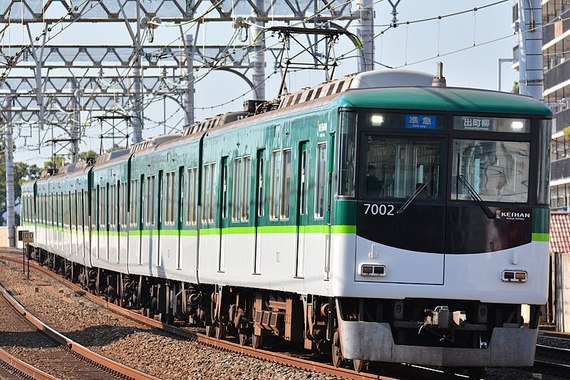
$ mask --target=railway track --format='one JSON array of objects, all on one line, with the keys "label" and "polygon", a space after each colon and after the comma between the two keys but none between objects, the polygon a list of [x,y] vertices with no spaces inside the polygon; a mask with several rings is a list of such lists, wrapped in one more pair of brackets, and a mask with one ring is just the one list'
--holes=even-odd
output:
[{"label": "railway track", "polygon": [[[15,378],[50,379],[155,379],[155,378],[99,355],[89,350],[52,329],[30,313],[0,285],[0,327],[4,333],[0,335],[0,344],[9,350],[0,357],[4,363],[1,370]],[[25,358],[25,362],[15,359],[18,357]]]},{"label": "railway track", "polygon": [[[414,366],[392,364],[380,370],[372,368],[373,373],[359,372],[346,368],[337,368],[329,364],[305,359],[286,352],[278,352],[260,349],[256,349],[226,340],[221,340],[208,336],[193,329],[182,328],[162,323],[156,319],[147,317],[136,311],[123,308],[113,303],[108,302],[100,296],[89,293],[77,285],[63,278],[49,269],[31,261],[30,267],[58,281],[76,293],[80,294],[96,304],[136,322],[153,328],[161,330],[182,338],[195,341],[220,350],[233,352],[295,368],[302,370],[315,372],[347,379],[394,379],[398,378],[411,379],[451,379],[466,378],[466,376],[455,375],[432,369]],[[0,250],[0,256],[6,260],[18,263],[22,262],[21,256],[13,255],[14,251]]]},{"label": "railway track", "polygon": [[536,349],[536,353],[534,367],[535,368],[550,374],[566,378],[570,378],[570,349],[545,345],[541,344],[537,344]]}]

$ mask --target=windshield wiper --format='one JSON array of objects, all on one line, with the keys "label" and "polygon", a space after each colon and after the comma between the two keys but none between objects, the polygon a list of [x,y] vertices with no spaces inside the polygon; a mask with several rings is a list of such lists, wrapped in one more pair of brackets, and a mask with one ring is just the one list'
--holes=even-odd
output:
[{"label": "windshield wiper", "polygon": [[434,178],[434,174],[432,172],[432,174],[426,182],[416,189],[416,190],[406,201],[396,213],[397,214],[403,214],[409,206],[417,197],[427,186],[432,180]]},{"label": "windshield wiper", "polygon": [[469,192],[471,196],[477,203],[481,209],[489,219],[494,219],[495,217],[494,213],[491,211],[489,207],[485,205],[483,200],[463,175],[459,175],[458,174],[457,179],[462,182]]}]

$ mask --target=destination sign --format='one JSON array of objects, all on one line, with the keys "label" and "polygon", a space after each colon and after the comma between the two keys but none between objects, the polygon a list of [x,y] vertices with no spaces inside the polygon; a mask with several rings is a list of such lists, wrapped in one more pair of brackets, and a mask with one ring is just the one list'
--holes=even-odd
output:
[{"label": "destination sign", "polygon": [[429,115],[419,115],[407,114],[405,118],[405,127],[412,129],[437,129],[437,116]]}]

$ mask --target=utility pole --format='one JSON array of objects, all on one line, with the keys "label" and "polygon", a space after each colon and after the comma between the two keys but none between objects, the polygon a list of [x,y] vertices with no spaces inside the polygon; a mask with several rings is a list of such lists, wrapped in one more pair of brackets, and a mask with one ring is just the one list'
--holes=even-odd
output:
[{"label": "utility pole", "polygon": [[7,95],[4,100],[3,108],[5,128],[5,150],[6,172],[6,196],[7,218],[8,241],[10,249],[16,247],[15,230],[15,213],[14,209],[15,197],[14,183],[13,166],[13,147],[12,124],[12,95]]},{"label": "utility pole", "polygon": [[519,93],[525,95],[529,95],[539,100],[543,100],[543,66],[542,43],[542,15],[541,0],[519,0]]},{"label": "utility pole", "polygon": [[[254,42],[253,71],[252,77],[255,90],[255,100],[265,100],[265,68],[266,64],[265,59],[265,22],[259,21],[256,17],[254,24],[251,28],[250,40]],[[264,12],[264,0],[256,0],[256,8],[258,12],[260,11]],[[255,16],[260,16],[260,14],[256,14]],[[255,15],[255,9],[253,11]]]},{"label": "utility pole", "polygon": [[185,123],[187,126],[193,124],[195,120],[195,116],[194,109],[195,106],[194,101],[194,94],[195,90],[194,85],[194,68],[193,64],[194,58],[194,52],[193,35],[188,33],[185,37],[185,46],[186,68],[186,72],[187,84],[186,89],[183,96],[184,100],[183,101],[185,113]]},{"label": "utility pole", "polygon": [[70,100],[71,106],[69,118],[70,122],[70,127],[69,131],[71,143],[71,147],[70,151],[71,155],[71,163],[76,163],[79,159],[79,139],[80,117],[80,110],[79,101],[80,91],[78,88],[76,79],[72,77],[70,85],[72,93]]},{"label": "utility pole", "polygon": [[141,42],[141,29],[140,4],[140,0],[136,0],[136,32],[134,44],[134,61],[133,80],[133,110],[132,129],[133,127],[132,143],[135,144],[142,141],[142,122],[143,118],[142,101],[142,84],[141,71],[142,61],[141,57],[142,51]]},{"label": "utility pole", "polygon": [[[363,48],[359,56],[358,65],[358,71],[362,72],[374,70],[374,52],[375,48],[374,43],[374,15],[373,0],[358,0],[357,4],[359,5],[360,14],[359,23],[359,27],[357,31],[358,36],[363,44]],[[392,6],[395,10],[397,4]]]}]

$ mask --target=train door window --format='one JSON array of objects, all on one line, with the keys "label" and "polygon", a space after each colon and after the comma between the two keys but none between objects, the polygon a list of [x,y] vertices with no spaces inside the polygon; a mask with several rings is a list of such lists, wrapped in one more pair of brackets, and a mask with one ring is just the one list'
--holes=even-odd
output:
[{"label": "train door window", "polygon": [[271,187],[270,210],[270,217],[273,219],[278,219],[279,215],[279,198],[281,186],[281,151],[274,151],[272,154]]},{"label": "train door window", "polygon": [[208,212],[210,201],[210,180],[211,174],[210,172],[211,166],[208,164],[204,166],[203,182],[202,195],[203,202],[202,203],[202,221],[207,222],[209,213]]},{"label": "train door window", "polygon": [[325,199],[326,177],[327,146],[326,143],[320,143],[317,145],[316,160],[315,189],[315,218],[323,218],[325,209]]},{"label": "train door window", "polygon": [[291,186],[291,149],[287,149],[283,151],[282,161],[283,165],[283,169],[282,171],[283,175],[281,191],[280,214],[281,219],[288,219],[290,212]]},{"label": "train door window", "polygon": [[338,191],[340,195],[352,197],[355,195],[355,169],[356,135],[356,124],[357,114],[353,112],[342,112],[340,116],[340,138],[339,181],[339,187]]},{"label": "train door window", "polygon": [[155,194],[155,176],[148,176],[146,183],[146,225],[154,225],[155,221],[155,198],[154,200]]},{"label": "train door window", "polygon": [[197,168],[192,168],[187,170],[186,191],[186,200],[187,204],[186,211],[186,223],[194,225],[197,221],[196,190]]},{"label": "train door window", "polygon": [[264,184],[264,171],[265,165],[264,154],[264,150],[259,150],[257,156],[257,216],[263,216],[264,214],[265,201]]},{"label": "train door window", "polygon": [[84,190],[82,189],[80,193],[78,195],[79,199],[78,200],[79,204],[78,215],[78,224],[81,223],[81,230],[85,230],[85,209],[84,194]]},{"label": "train door window", "polygon": [[73,198],[71,203],[72,215],[72,224],[77,232],[78,229],[78,217],[77,212],[78,214],[77,200],[78,202],[77,190],[75,190],[72,194],[72,198]]},{"label": "train door window", "polygon": [[169,172],[166,174],[165,205],[165,224],[170,225],[174,225],[174,196],[175,176],[175,172]]},{"label": "train door window", "polygon": [[69,216],[68,209],[68,195],[66,194],[62,194],[61,197],[62,205],[61,210],[62,208],[62,219],[61,217],[63,227],[67,229],[68,227],[69,229],[69,225],[68,214]]},{"label": "train door window", "polygon": [[214,186],[215,168],[215,163],[211,163],[204,166],[204,175],[203,190],[202,192],[203,196],[202,217],[203,221],[213,222],[214,218],[214,208],[215,210],[214,202],[215,198],[214,189],[213,184]]},{"label": "train door window", "polygon": [[472,191],[476,192],[482,200],[496,202],[509,202],[526,203],[528,199],[528,187],[530,163],[530,143],[526,142],[467,140],[454,140],[453,146],[452,185],[451,195],[453,200],[473,200]]},{"label": "train door window", "polygon": [[130,195],[129,210],[130,211],[129,216],[129,222],[131,227],[135,227],[137,225],[138,215],[138,179],[131,179]]},{"label": "train door window", "polygon": [[221,207],[221,216],[223,219],[227,218],[228,214],[228,172],[228,162],[227,157],[222,157],[221,168],[221,203],[220,201]]},{"label": "train door window", "polygon": [[54,224],[55,226],[59,226],[60,220],[60,209],[59,194],[55,193],[57,194],[54,194],[54,202],[55,206],[54,211]]},{"label": "train door window", "polygon": [[306,147],[306,142],[301,144],[299,174],[299,182],[300,180],[299,189],[299,215],[308,215],[308,181],[309,177],[308,173],[307,158],[308,153]]},{"label": "train door window", "polygon": [[128,222],[127,219],[127,212],[128,193],[127,182],[123,182],[122,184],[121,182],[121,193],[120,206],[121,216],[120,220],[121,226],[124,230],[125,229]]},{"label": "train door window", "polygon": [[[179,195],[177,198],[177,205],[176,210],[178,210],[177,219],[178,229],[180,230],[182,225],[184,221],[184,214],[183,210],[184,204],[184,200],[186,196],[185,189],[185,169],[183,166],[179,166],[178,175],[179,178],[177,192]],[[177,269],[181,269],[179,264]],[[180,263],[180,260],[177,261]],[[179,252],[180,255],[180,249]]]},{"label": "train door window", "polygon": [[210,177],[208,182],[209,190],[207,194],[209,199],[208,204],[208,219],[211,223],[212,222],[214,221],[215,209],[215,201],[214,180],[215,176],[214,174],[216,169],[216,165],[217,164],[213,163],[209,166],[211,166],[210,171]]}]

